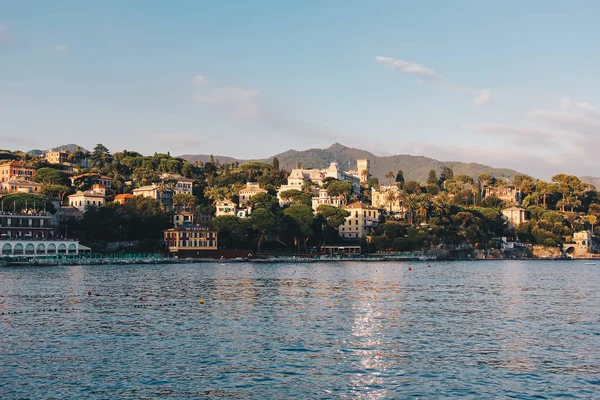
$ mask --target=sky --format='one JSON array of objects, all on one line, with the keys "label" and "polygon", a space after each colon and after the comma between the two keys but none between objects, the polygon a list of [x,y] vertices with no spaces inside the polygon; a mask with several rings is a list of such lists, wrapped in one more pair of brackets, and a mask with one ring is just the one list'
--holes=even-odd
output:
[{"label": "sky", "polygon": [[545,179],[556,173],[600,176],[600,159],[597,146],[600,133],[600,54],[598,50],[600,2],[594,1],[408,1],[191,1],[56,1],[0,0],[0,148],[16,150],[44,149],[73,142],[89,149],[101,142],[114,152],[126,149],[148,154],[159,152],[226,155],[244,159],[267,157],[289,149],[325,148],[336,142],[382,155],[407,154],[511,168]]}]

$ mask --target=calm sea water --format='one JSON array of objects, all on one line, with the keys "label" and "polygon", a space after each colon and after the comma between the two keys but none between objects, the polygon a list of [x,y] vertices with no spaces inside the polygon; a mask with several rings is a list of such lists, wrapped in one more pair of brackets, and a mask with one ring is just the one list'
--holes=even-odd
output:
[{"label": "calm sea water", "polygon": [[0,398],[88,399],[221,397],[226,398],[468,398],[600,398],[600,265],[586,265],[582,262],[550,262],[492,261],[480,262],[420,263],[228,264],[97,266],[35,268],[0,268],[0,376]]}]

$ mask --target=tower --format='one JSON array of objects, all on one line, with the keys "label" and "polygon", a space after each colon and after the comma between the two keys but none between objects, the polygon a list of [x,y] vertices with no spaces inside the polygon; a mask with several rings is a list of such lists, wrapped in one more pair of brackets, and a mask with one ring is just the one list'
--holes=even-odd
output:
[{"label": "tower", "polygon": [[369,168],[370,164],[368,159],[358,159],[357,162],[357,167],[358,175],[360,178],[360,182],[363,183],[367,183],[370,175]]}]

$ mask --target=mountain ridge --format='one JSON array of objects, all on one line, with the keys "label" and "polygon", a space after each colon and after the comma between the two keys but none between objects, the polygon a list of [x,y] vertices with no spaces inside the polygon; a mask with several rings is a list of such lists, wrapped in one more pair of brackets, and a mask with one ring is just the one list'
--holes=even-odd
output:
[{"label": "mountain ridge", "polygon": [[[241,164],[251,161],[271,162],[274,157],[278,157],[281,169],[289,169],[296,168],[300,163],[303,168],[325,168],[332,162],[337,162],[343,170],[356,170],[356,159],[369,159],[371,175],[378,178],[382,183],[386,181],[385,174],[390,170],[395,174],[399,169],[403,170],[405,180],[415,180],[419,182],[426,181],[430,170],[435,170],[439,174],[442,167],[451,167],[455,175],[464,174],[475,177],[482,173],[489,173],[497,178],[510,179],[521,172],[507,168],[498,168],[476,163],[467,163],[456,161],[442,161],[423,156],[416,156],[405,154],[401,154],[389,156],[377,156],[368,151],[345,146],[339,143],[335,143],[326,149],[313,148],[302,151],[291,149],[267,158],[245,160],[227,156],[213,155],[214,159],[223,162],[232,162],[237,161]],[[211,155],[200,154],[195,155],[185,154],[177,157],[193,162],[198,161],[207,162]]]}]

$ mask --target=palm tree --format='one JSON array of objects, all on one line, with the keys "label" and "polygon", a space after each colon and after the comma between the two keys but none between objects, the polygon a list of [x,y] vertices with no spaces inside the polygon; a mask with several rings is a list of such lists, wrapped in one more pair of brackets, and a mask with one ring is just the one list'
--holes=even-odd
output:
[{"label": "palm tree", "polygon": [[388,171],[385,176],[385,177],[389,179],[389,184],[391,187],[392,183],[392,182],[394,178],[395,177],[393,172],[392,171]]},{"label": "palm tree", "polygon": [[389,189],[385,193],[384,197],[386,202],[389,206],[389,213],[391,216],[392,212],[393,203],[399,199],[399,195],[398,194],[395,190]]},{"label": "palm tree", "polygon": [[416,203],[417,208],[418,206],[418,211],[419,215],[423,216],[426,223],[427,221],[427,216],[429,209],[431,206],[431,202],[429,198],[426,194],[421,194],[415,199]]},{"label": "palm tree", "polygon": [[413,194],[409,194],[405,192],[400,193],[400,198],[402,202],[402,204],[409,216],[409,221],[410,225],[413,225],[413,213],[416,207],[416,201],[417,195]]}]

